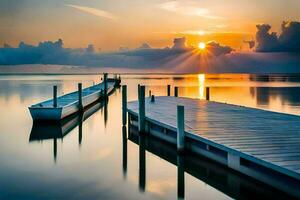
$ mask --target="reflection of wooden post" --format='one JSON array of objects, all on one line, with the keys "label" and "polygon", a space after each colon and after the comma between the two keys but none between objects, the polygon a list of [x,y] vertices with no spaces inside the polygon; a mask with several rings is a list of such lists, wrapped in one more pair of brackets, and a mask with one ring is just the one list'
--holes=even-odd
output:
[{"label": "reflection of wooden post", "polygon": [[53,86],[53,107],[57,107],[57,86]]},{"label": "reflection of wooden post", "polygon": [[127,174],[127,133],[126,126],[123,126],[122,129],[123,138],[122,136],[123,144],[123,164],[122,162],[123,166],[123,177],[126,178]]},{"label": "reflection of wooden post", "polygon": [[145,132],[145,86],[139,86],[138,93],[139,110],[138,122],[139,124],[138,129],[139,127],[139,132]]},{"label": "reflection of wooden post", "polygon": [[82,83],[78,83],[78,101],[79,109],[82,110],[83,109],[82,94]]},{"label": "reflection of wooden post", "polygon": [[122,87],[122,124],[123,126],[127,124],[127,87],[128,86],[124,85]]},{"label": "reflection of wooden post", "polygon": [[210,88],[208,87],[206,87],[206,100],[209,101],[210,99]]},{"label": "reflection of wooden post", "polygon": [[78,124],[79,122],[78,127],[78,134],[79,132],[78,138],[79,148],[81,146],[82,140],[82,124],[84,117],[84,113],[80,113],[79,115]]},{"label": "reflection of wooden post", "polygon": [[139,187],[140,191],[144,192],[146,187],[146,159],[145,142],[145,136],[141,135],[139,137]]},{"label": "reflection of wooden post", "polygon": [[53,151],[54,161],[56,164],[57,158],[57,140],[58,139],[54,138],[53,143]]},{"label": "reflection of wooden post", "polygon": [[182,106],[178,105],[177,108],[177,151],[180,153],[184,151],[185,140],[184,119],[184,106]]},{"label": "reflection of wooden post", "polygon": [[171,86],[169,85],[167,85],[167,96],[170,96],[171,94]]},{"label": "reflection of wooden post", "polygon": [[184,173],[184,157],[180,156],[177,156],[177,191],[178,199],[184,199],[185,195],[185,182],[184,178],[185,180]]},{"label": "reflection of wooden post", "polygon": [[108,98],[105,97],[104,104],[104,125],[106,128],[108,117]]},{"label": "reflection of wooden post", "polygon": [[175,87],[174,90],[174,96],[177,97],[178,97],[178,87]]}]

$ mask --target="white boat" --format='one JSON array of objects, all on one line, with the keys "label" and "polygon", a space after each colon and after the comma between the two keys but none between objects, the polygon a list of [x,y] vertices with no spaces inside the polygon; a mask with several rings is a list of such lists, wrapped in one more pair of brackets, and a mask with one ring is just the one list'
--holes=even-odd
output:
[{"label": "white boat", "polygon": [[35,141],[39,141],[51,139],[57,139],[62,138],[66,135],[76,127],[79,126],[79,133],[83,132],[82,131],[81,128],[83,122],[100,109],[104,107],[106,103],[102,102],[95,102],[87,107],[82,113],[75,113],[61,120],[57,121],[34,121],[33,124],[29,140],[30,142]]},{"label": "white boat", "polygon": [[[105,99],[106,97],[104,90],[104,82],[87,88],[82,90],[82,108],[79,104],[79,95],[78,91],[74,92],[61,96],[57,98],[57,105],[55,108],[53,105],[53,99],[48,100],[40,103],[35,104],[29,107],[30,112],[33,120],[60,120],[66,117],[79,111],[83,108],[91,104],[96,101]],[[119,86],[120,82],[120,79],[107,79],[107,96],[114,92],[115,88]]]}]

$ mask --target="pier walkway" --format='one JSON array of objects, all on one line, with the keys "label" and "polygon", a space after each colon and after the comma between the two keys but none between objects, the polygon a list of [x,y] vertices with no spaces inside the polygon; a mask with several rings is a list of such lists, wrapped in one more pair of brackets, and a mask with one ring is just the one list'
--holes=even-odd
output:
[{"label": "pier walkway", "polygon": [[[150,98],[145,98],[145,120],[147,132],[154,136],[174,144],[176,144],[177,136],[177,105],[183,105],[185,110],[184,119],[185,149],[193,151],[212,159],[233,169],[272,185],[283,190],[288,191],[299,197],[300,182],[300,116],[291,115],[227,104],[203,100],[186,98],[172,97],[167,96],[165,97],[155,97],[155,101],[151,103]],[[139,105],[138,101],[128,102],[129,123],[137,125],[139,109]]]}]

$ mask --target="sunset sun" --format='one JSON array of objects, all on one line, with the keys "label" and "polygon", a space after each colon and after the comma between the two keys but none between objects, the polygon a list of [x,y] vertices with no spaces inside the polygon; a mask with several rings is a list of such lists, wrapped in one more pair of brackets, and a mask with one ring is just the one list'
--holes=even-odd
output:
[{"label": "sunset sun", "polygon": [[198,45],[199,49],[203,50],[204,49],[206,48],[206,44],[204,42],[200,42]]}]

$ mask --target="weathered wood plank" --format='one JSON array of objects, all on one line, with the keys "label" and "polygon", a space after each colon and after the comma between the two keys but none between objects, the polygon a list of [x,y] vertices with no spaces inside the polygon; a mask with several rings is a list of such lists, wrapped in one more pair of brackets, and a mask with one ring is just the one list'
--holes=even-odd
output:
[{"label": "weathered wood plank", "polygon": [[[150,99],[146,99],[146,118],[153,120],[158,124],[165,127],[171,127],[172,130],[176,130],[176,109],[177,105],[183,105],[185,108],[185,128],[186,132],[197,136],[225,148],[240,153],[242,157],[248,154],[251,159],[255,159],[259,162],[266,163],[276,169],[282,168],[282,171],[291,171],[291,174],[296,174],[298,179],[300,175],[300,116],[286,114],[273,112],[251,108],[195,99],[168,97],[156,97],[155,103],[150,103]],[[130,102],[128,105],[129,112],[138,113],[138,107],[137,102]]]}]

